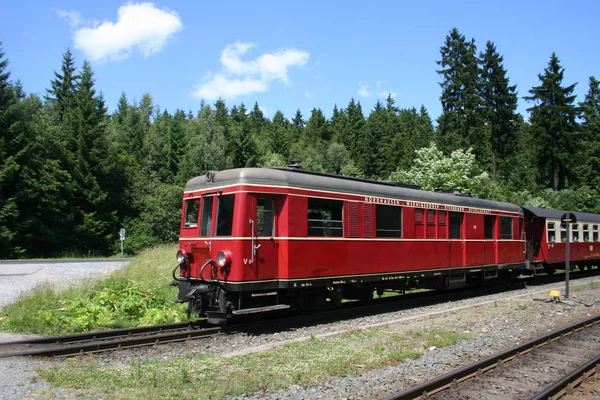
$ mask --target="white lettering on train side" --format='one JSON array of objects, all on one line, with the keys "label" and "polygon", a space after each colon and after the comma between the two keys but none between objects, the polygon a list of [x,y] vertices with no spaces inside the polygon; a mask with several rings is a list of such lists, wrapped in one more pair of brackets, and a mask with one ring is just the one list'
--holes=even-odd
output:
[{"label": "white lettering on train side", "polygon": [[486,209],[473,208],[450,205],[446,205],[434,203],[415,201],[406,201],[395,199],[371,196],[365,196],[364,201],[370,203],[389,205],[405,205],[409,207],[428,209],[436,209],[448,211],[467,212],[483,214],[491,214],[493,211]]}]

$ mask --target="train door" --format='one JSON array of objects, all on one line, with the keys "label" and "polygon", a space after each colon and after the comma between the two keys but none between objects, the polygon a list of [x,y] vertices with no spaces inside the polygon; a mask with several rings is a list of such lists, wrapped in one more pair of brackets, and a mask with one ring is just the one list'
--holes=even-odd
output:
[{"label": "train door", "polygon": [[497,244],[495,239],[496,239],[495,230],[497,217],[493,215],[484,215],[484,238],[485,242],[484,246],[485,258],[484,265],[491,265],[496,264],[495,248]]},{"label": "train door", "polygon": [[250,221],[252,228],[251,246],[253,246],[252,254],[252,258],[247,261],[256,272],[257,279],[261,280],[278,278],[278,250],[279,246],[277,224],[279,218],[278,211],[281,207],[282,196],[260,194],[252,195],[252,203],[253,210]]},{"label": "train door", "polygon": [[464,240],[463,219],[463,213],[455,212],[449,212],[449,247],[450,257],[449,267],[455,267],[464,265],[463,253],[464,251]]}]

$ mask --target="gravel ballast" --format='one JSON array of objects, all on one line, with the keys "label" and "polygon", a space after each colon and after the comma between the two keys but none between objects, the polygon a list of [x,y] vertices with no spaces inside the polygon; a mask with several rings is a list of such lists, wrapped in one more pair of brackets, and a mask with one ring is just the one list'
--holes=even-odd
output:
[{"label": "gravel ballast", "polygon": [[[446,348],[424,348],[422,357],[399,364],[365,372],[359,375],[334,377],[315,385],[307,386],[295,386],[274,392],[263,392],[255,394],[250,398],[287,399],[345,399],[380,398],[523,342],[530,338],[600,312],[600,280],[596,278],[586,278],[573,283],[573,287],[588,284],[585,290],[572,291],[572,297],[568,303],[550,303],[548,294],[551,289],[564,289],[561,285],[554,284],[527,288],[474,298],[407,310],[264,335],[233,334],[180,344],[171,344],[96,355],[93,360],[103,365],[117,366],[140,360],[166,360],[185,355],[207,353],[228,356],[267,350],[272,347],[312,338],[323,339],[352,330],[376,328],[401,332],[428,329],[443,329],[472,335],[472,340],[463,341]],[[29,396],[37,390],[40,396],[51,394],[62,398],[78,398],[90,396],[89,392],[50,387],[38,383],[17,388],[18,392]],[[0,360],[0,368],[10,368],[10,363],[20,363],[24,360]],[[41,368],[47,366],[46,362],[36,361]],[[77,362],[89,362],[85,357]],[[590,288],[589,282],[597,282]]]}]

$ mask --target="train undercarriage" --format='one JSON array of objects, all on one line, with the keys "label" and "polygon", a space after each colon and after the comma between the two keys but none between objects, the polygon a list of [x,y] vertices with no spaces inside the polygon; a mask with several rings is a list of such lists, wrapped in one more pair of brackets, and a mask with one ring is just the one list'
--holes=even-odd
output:
[{"label": "train undercarriage", "polygon": [[423,289],[441,291],[471,287],[475,288],[493,284],[509,282],[523,276],[533,275],[533,271],[525,269],[525,264],[515,264],[508,266],[489,266],[474,268],[460,268],[430,272],[388,274],[370,278],[348,277],[341,279],[326,279],[297,282],[284,281],[278,282],[276,287],[262,287],[258,285],[251,290],[239,290],[240,285],[232,285],[225,281],[204,281],[185,279],[176,279],[171,283],[179,288],[178,303],[188,303],[188,315],[196,314],[208,318],[208,323],[225,324],[233,318],[253,314],[285,310],[299,312],[339,306],[345,301],[359,300],[366,301],[373,299],[374,295],[383,296],[387,291],[403,294],[410,290]]}]

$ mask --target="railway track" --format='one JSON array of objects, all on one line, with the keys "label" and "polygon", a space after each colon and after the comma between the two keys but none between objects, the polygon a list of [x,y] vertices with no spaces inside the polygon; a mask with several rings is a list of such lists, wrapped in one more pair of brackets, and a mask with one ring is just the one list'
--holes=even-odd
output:
[{"label": "railway track", "polygon": [[584,379],[595,374],[600,361],[600,314],[555,331],[436,378],[388,397],[385,400],[402,400],[426,398],[440,400],[463,399],[557,399],[566,393],[567,389],[579,384]]},{"label": "railway track", "polygon": [[194,338],[213,336],[221,333],[221,327],[209,326],[203,321],[191,321],[191,322],[167,324],[121,329],[92,332],[70,335],[39,338],[0,343],[0,358],[22,356],[71,356],[83,353],[94,353],[113,350],[188,340]]},{"label": "railway track", "polygon": [[[85,353],[94,353],[182,341],[238,332],[257,334],[279,332],[300,327],[312,326],[324,323],[367,316],[454,301],[507,291],[506,287],[495,286],[487,288],[457,290],[444,293],[426,292],[378,299],[372,302],[353,302],[343,304],[341,308],[334,308],[319,312],[282,318],[277,313],[262,320],[242,320],[234,325],[222,327],[207,324],[205,320],[122,329],[101,331],[69,335],[0,343],[0,358],[23,356],[67,357]],[[512,289],[521,289],[526,282],[512,285]]]}]

